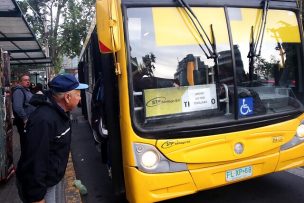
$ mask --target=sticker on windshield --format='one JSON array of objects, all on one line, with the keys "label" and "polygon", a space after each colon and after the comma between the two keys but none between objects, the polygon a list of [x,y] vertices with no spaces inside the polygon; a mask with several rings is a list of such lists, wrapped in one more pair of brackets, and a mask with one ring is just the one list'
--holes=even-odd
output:
[{"label": "sticker on windshield", "polygon": [[217,108],[216,95],[215,85],[211,85],[207,88],[195,88],[189,87],[188,91],[182,96],[182,112],[188,112],[200,110],[215,109]]},{"label": "sticker on windshield", "polygon": [[213,83],[208,85],[201,85],[186,87],[171,88],[151,89],[144,90],[145,107],[145,111],[146,117],[150,117],[188,112],[204,110],[217,109],[216,87]]},{"label": "sticker on windshield", "polygon": [[247,97],[243,98],[239,98],[238,102],[239,110],[239,115],[242,116],[248,116],[253,114],[253,98],[251,97]]}]

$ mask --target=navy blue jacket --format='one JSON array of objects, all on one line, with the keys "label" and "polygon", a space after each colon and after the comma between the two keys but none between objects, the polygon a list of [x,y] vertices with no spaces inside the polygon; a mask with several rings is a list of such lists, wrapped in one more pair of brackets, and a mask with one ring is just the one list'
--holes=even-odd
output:
[{"label": "navy blue jacket", "polygon": [[68,160],[71,140],[71,127],[69,113],[64,112],[62,108],[55,103],[49,93],[47,91],[47,97],[39,98],[34,103],[38,105],[35,111],[30,116],[25,128],[25,138],[21,144],[21,156],[17,166],[17,179],[22,189],[22,195],[25,200],[29,202],[38,201],[43,199],[46,193],[48,187],[56,185],[64,176]]}]

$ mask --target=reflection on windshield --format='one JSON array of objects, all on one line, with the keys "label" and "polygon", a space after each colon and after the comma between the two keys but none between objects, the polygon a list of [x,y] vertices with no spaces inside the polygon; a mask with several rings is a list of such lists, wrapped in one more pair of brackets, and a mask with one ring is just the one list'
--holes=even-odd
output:
[{"label": "reflection on windshield", "polygon": [[[296,17],[293,12],[287,11],[269,10],[269,11],[254,9],[237,9],[239,13],[238,17],[233,17],[236,10],[235,8],[229,8],[228,13],[231,18],[231,24],[233,40],[239,51],[241,57],[236,57],[236,63],[243,60],[243,74],[237,74],[236,77],[238,87],[239,117],[244,118],[253,115],[248,113],[242,113],[242,102],[245,101],[256,113],[256,115],[263,114],[268,114],[286,112],[300,108],[301,105],[294,95],[299,93],[299,87],[297,75],[299,71],[300,64],[299,60],[300,56],[300,40]],[[237,38],[241,25],[243,35],[251,36],[250,43],[248,47],[248,39]],[[250,19],[261,19],[255,21]],[[261,36],[261,41],[259,42],[259,36]],[[251,99],[253,103],[249,105]],[[246,58],[246,53],[249,53]],[[235,71],[238,72],[238,67]],[[266,24],[266,18],[268,19]]]},{"label": "reflection on windshield", "polygon": [[[294,111],[302,107],[297,98],[300,94],[298,80],[300,65],[300,40],[296,17],[294,13],[287,11],[269,10],[264,29],[265,31],[261,48],[261,54],[248,59],[247,57],[250,52],[250,36],[256,36],[261,32],[258,28],[261,23],[262,9],[228,8],[233,42],[233,58],[228,35],[225,13],[223,8],[194,8],[195,14],[204,27],[210,38],[216,41],[217,57],[211,59],[200,49],[199,44],[206,49],[206,45],[199,35],[193,23],[181,8],[128,8],[128,33],[130,48],[130,56],[132,73],[134,116],[136,124],[146,129],[166,128],[167,125],[178,127],[204,125],[219,123],[226,123],[231,120],[250,118],[255,116]],[[232,65],[234,57],[235,69]]]}]

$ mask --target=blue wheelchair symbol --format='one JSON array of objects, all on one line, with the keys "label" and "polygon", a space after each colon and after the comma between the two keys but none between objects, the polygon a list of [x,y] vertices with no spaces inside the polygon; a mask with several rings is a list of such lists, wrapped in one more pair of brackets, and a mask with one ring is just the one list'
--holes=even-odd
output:
[{"label": "blue wheelchair symbol", "polygon": [[251,97],[247,97],[245,98],[239,98],[239,115],[241,116],[245,116],[252,115],[253,113],[253,98]]}]

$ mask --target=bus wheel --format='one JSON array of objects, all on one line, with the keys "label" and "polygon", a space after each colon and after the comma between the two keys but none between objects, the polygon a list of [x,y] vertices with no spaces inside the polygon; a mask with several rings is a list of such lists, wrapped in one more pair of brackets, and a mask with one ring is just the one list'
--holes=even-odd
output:
[{"label": "bus wheel", "polygon": [[99,117],[98,119],[91,121],[93,122],[93,126],[96,126],[94,127],[93,128],[93,136],[96,143],[100,144],[102,143],[107,139],[108,135],[108,131],[105,126],[103,122],[102,117]]},{"label": "bus wheel", "polygon": [[108,136],[108,131],[105,126],[103,122],[102,117],[100,117],[99,120],[98,130],[100,135],[104,138],[107,138]]}]

